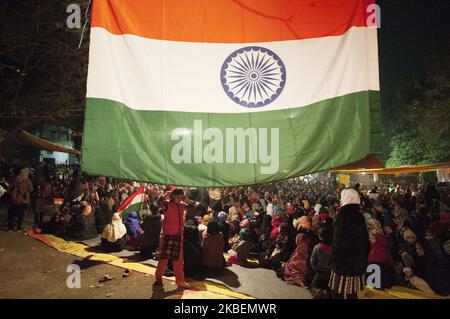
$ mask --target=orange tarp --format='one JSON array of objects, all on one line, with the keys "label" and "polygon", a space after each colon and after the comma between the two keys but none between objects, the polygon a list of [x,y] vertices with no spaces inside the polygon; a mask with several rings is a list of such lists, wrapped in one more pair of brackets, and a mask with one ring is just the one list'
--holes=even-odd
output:
[{"label": "orange tarp", "polygon": [[384,169],[385,167],[378,159],[378,158],[373,155],[369,155],[366,157],[356,162],[348,164],[333,169],[330,171],[337,172],[344,172],[356,170],[378,169]]},{"label": "orange tarp", "polygon": [[20,132],[18,137],[21,143],[28,146],[51,151],[55,151],[64,153],[68,153],[80,156],[81,152],[77,150],[69,148],[64,147],[57,144],[38,137],[31,134],[27,132],[22,130]]}]

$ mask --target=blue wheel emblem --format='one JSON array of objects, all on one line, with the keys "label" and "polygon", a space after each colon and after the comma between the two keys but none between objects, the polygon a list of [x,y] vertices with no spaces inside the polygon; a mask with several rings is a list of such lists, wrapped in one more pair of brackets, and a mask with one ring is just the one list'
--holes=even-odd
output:
[{"label": "blue wheel emblem", "polygon": [[284,88],[286,81],[286,70],[284,64],[277,54],[266,48],[254,46],[249,46],[237,50],[230,54],[224,62],[221,69],[221,83],[226,94],[235,102],[243,106],[252,108],[257,107],[262,107],[271,103],[280,95]]}]

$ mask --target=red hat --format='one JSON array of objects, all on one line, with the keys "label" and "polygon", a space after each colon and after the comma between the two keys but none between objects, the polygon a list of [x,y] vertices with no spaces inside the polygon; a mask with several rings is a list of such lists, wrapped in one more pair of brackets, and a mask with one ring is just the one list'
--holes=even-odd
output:
[{"label": "red hat", "polygon": [[249,227],[250,225],[250,221],[247,219],[245,219],[240,223],[240,227],[244,229]]}]

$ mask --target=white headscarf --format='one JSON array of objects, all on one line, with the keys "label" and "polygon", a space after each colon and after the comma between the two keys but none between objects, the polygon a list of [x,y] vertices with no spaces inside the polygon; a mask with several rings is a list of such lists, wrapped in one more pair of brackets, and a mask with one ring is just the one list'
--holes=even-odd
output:
[{"label": "white headscarf", "polygon": [[346,205],[353,204],[360,204],[360,197],[358,193],[355,189],[344,189],[341,193],[340,206],[342,207]]},{"label": "white headscarf", "polygon": [[320,210],[322,207],[323,206],[319,203],[318,203],[314,206],[314,210],[316,214],[319,214]]},{"label": "white headscarf", "polygon": [[126,233],[126,228],[122,221],[121,217],[119,213],[114,213],[112,217],[112,221],[110,224],[106,225],[102,233],[101,238],[103,238],[113,243],[122,238]]}]

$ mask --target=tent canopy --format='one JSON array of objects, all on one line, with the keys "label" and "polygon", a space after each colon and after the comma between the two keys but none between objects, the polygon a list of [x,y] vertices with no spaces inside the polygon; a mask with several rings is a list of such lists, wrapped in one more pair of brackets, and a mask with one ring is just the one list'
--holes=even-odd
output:
[{"label": "tent canopy", "polygon": [[420,165],[408,165],[395,167],[367,168],[360,168],[356,164],[353,168],[349,165],[345,167],[342,167],[331,170],[332,172],[341,173],[358,173],[381,174],[405,174],[427,172],[432,171],[450,169],[450,162],[445,163],[428,164]]},{"label": "tent canopy", "polygon": [[352,163],[332,169],[330,170],[333,172],[344,172],[358,170],[379,169],[384,169],[385,167],[375,155],[368,155],[368,156],[356,162]]},{"label": "tent canopy", "polygon": [[19,141],[24,145],[36,148],[65,153],[73,154],[78,156],[82,155],[80,151],[73,149],[64,147],[57,144],[38,137],[31,134],[27,132],[22,130],[18,135]]}]

